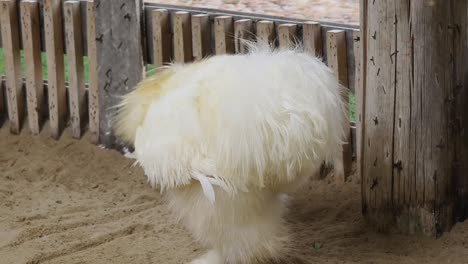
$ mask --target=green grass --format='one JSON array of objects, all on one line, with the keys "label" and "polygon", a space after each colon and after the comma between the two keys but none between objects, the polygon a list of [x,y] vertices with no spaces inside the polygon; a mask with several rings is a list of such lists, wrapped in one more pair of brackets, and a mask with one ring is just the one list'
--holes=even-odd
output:
[{"label": "green grass", "polygon": [[[46,53],[42,51],[41,56],[42,69],[43,79],[47,80],[48,73]],[[89,78],[88,67],[89,69],[88,59],[87,55],[83,57],[84,75],[84,82],[88,82]],[[4,57],[3,49],[0,48],[0,74],[3,75],[5,74],[5,70]],[[21,49],[20,56],[22,72],[22,77],[25,77],[25,64],[24,53]],[[68,81],[68,72],[67,57],[68,56],[64,55],[64,62],[65,80]]]},{"label": "green grass", "polygon": [[[350,120],[354,122],[356,120],[355,113],[355,98],[354,94],[350,93],[349,100]],[[46,55],[43,51],[41,54],[42,66],[42,71],[44,80],[47,80],[48,73],[47,64],[47,60]],[[87,83],[89,79],[88,72],[89,66],[88,62],[88,58],[86,56],[83,58],[84,72],[84,79]],[[3,49],[0,48],[0,74],[3,75],[5,74],[5,70],[4,59]],[[154,65],[148,64],[146,68],[147,74],[148,76],[154,74]],[[68,81],[68,74],[67,59],[65,54],[64,58],[65,72],[65,80]],[[21,51],[21,59],[22,75],[24,78],[24,70],[25,66],[24,57],[23,51]]]}]

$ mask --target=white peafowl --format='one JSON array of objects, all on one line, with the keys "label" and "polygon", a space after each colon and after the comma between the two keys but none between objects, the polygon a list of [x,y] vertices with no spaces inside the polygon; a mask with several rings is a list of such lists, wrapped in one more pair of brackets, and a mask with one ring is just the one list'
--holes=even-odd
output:
[{"label": "white peafowl", "polygon": [[200,244],[208,248],[208,252],[190,263],[195,264],[221,264],[254,263],[279,260],[288,242],[288,233],[283,222],[287,194],[304,184],[320,167],[324,161],[339,163],[341,155],[346,117],[341,94],[344,90],[331,70],[320,60],[303,52],[301,47],[290,49],[277,49],[251,44],[247,54],[213,56],[197,62],[162,67],[154,75],[143,80],[135,89],[124,97],[119,105],[114,121],[114,131],[118,137],[134,146],[134,152],[130,155],[144,170],[152,186],[158,186],[167,197],[169,206],[177,218]]}]

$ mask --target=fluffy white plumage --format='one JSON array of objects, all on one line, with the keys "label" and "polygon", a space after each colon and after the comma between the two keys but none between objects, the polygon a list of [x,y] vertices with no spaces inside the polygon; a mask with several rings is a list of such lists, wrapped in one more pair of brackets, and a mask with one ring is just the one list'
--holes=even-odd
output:
[{"label": "fluffy white plumage", "polygon": [[249,54],[215,56],[195,63],[171,66],[142,82],[135,91],[123,98],[115,122],[116,134],[134,144],[135,150],[131,155],[144,170],[151,184],[167,191],[170,206],[196,239],[214,250],[193,263],[248,263],[252,261],[274,258],[279,254],[286,233],[282,231],[281,223],[284,201],[281,195],[293,189],[318,170],[323,161],[339,161],[343,141],[345,114],[341,95],[342,89],[332,71],[318,59],[301,52],[299,48],[288,50],[276,50],[252,45]]}]

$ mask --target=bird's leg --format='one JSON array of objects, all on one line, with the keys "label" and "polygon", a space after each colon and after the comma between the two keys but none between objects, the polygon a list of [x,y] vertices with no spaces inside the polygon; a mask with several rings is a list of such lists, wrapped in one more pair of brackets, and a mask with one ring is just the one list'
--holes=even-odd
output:
[{"label": "bird's leg", "polygon": [[209,251],[200,257],[189,263],[191,264],[224,264],[220,253],[216,250],[209,250]]}]

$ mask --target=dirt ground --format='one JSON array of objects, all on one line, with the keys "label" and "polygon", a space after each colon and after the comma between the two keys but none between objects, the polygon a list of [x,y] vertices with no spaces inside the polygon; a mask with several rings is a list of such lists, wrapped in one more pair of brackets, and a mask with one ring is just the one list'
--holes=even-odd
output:
[{"label": "dirt ground", "polygon": [[[149,263],[168,264],[185,263],[203,252],[184,230],[170,218],[164,202],[159,193],[148,185],[141,170],[117,152],[100,148],[89,143],[86,136],[80,140],[72,140],[67,130],[59,141],[51,140],[46,132],[37,137],[29,136],[27,129],[18,136],[10,135],[6,124],[0,131],[0,263],[5,264],[113,263],[118,264],[136,263],[141,264]],[[294,244],[284,264],[329,263],[468,263],[468,222],[458,224],[452,232],[437,240],[423,238],[376,234],[367,228],[361,216],[360,205],[359,180],[354,176],[345,184],[336,185],[332,179],[311,182],[309,186],[294,195],[287,221],[293,232]]]},{"label": "dirt ground", "polygon": [[261,14],[306,19],[320,20],[324,21],[357,25],[359,22],[359,0],[144,0],[147,2],[152,2],[166,4],[191,6],[227,10]]}]

